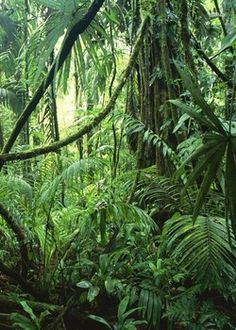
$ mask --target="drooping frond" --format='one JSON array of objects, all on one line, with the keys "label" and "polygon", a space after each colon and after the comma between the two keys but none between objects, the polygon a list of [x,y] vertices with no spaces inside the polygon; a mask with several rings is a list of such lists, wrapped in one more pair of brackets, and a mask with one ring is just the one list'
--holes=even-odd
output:
[{"label": "drooping frond", "polygon": [[[66,29],[70,27],[84,15],[85,9],[83,5],[78,9],[76,2],[72,0],[66,2],[62,1],[53,1],[35,0],[36,4],[49,8],[51,13],[43,23],[34,31],[30,37],[29,44],[28,55],[30,59],[30,66],[36,70],[33,74],[33,80],[35,84],[45,68],[46,63],[54,50],[59,39],[64,34]],[[35,57],[38,60],[35,64]]]},{"label": "drooping frond", "polygon": [[155,205],[160,208],[163,207],[166,209],[178,209],[180,206],[180,187],[172,182],[171,183],[171,179],[154,175],[150,172],[144,171],[138,184],[137,189],[136,196],[139,201],[140,205]]},{"label": "drooping frond", "polygon": [[138,223],[142,224],[148,231],[150,227],[152,228],[156,228],[156,225],[151,218],[145,211],[134,205],[122,202],[117,202],[113,203],[112,203],[108,205],[108,215],[113,221],[116,220],[120,222],[120,221],[126,223],[124,222]]},{"label": "drooping frond", "polygon": [[0,13],[0,27],[4,30],[5,34],[0,49],[0,51],[2,47],[3,49],[10,46],[15,52],[18,47],[16,36],[17,33],[16,26],[8,16],[4,14]]},{"label": "drooping frond", "polygon": [[168,157],[173,163],[175,163],[176,157],[176,155],[174,151],[166,142],[164,138],[160,135],[156,133],[155,133],[150,129],[146,127],[145,126],[142,122],[133,117],[129,115],[125,115],[124,118],[123,124],[126,130],[126,134],[129,135],[142,132],[143,134],[143,141],[149,145],[157,147],[162,153],[164,157]]},{"label": "drooping frond", "polygon": [[73,183],[78,183],[85,174],[89,172],[91,174],[96,170],[103,168],[106,164],[106,161],[101,158],[95,157],[89,157],[91,158],[86,158],[76,161],[63,170],[63,172],[59,175],[55,177],[55,179],[45,185],[42,189],[41,201],[46,202],[52,198],[53,198],[58,189],[59,185],[63,183],[67,185],[73,185]]},{"label": "drooping frond", "polygon": [[21,112],[22,108],[21,102],[22,102],[14,92],[8,89],[4,88],[0,88],[0,104],[1,102],[4,106],[8,106],[17,114],[19,114]]},{"label": "drooping frond", "polygon": [[29,205],[31,204],[33,191],[31,185],[24,180],[23,178],[15,176],[7,175],[1,175],[0,178],[0,196],[1,200],[4,199],[11,199],[15,200],[24,199],[25,202]]},{"label": "drooping frond", "polygon": [[101,158],[97,157],[91,157],[89,158],[85,158],[75,162],[68,167],[68,168],[63,171],[62,175],[62,179],[68,184],[70,184],[79,177],[88,171],[91,170],[91,171],[100,170],[106,165],[106,161]]}]

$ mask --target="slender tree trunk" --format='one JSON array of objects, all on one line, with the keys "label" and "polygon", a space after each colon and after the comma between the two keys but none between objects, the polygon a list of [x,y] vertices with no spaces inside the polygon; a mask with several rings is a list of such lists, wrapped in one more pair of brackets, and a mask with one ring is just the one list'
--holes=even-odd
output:
[{"label": "slender tree trunk", "polygon": [[196,71],[194,62],[193,57],[191,51],[190,34],[188,20],[189,10],[187,0],[180,0],[180,33],[182,45],[183,46],[184,58],[185,62],[193,74],[196,75]]}]

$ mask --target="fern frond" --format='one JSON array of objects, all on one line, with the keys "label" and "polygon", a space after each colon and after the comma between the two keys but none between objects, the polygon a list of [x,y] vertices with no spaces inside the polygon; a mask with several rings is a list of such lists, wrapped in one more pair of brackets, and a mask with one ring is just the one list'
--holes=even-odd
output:
[{"label": "fern frond", "polygon": [[74,162],[62,171],[62,173],[56,176],[50,183],[46,182],[43,186],[41,190],[41,194],[40,201],[43,203],[50,201],[55,195],[61,183],[68,185],[66,186],[71,186],[75,184],[78,186],[78,182],[82,183],[83,177],[89,174],[92,175],[95,171],[103,169],[107,165],[107,161],[101,158],[94,156],[95,157],[85,158]]},{"label": "fern frond", "polygon": [[158,147],[162,152],[165,158],[168,156],[171,161],[175,164],[177,160],[177,156],[173,149],[169,146],[161,136],[156,133],[155,133],[150,129],[146,127],[143,123],[129,115],[126,114],[124,117],[124,124],[123,122],[127,134],[130,135],[135,133],[142,132],[144,133],[143,137],[143,141],[151,145]]},{"label": "fern frond", "polygon": [[68,168],[63,171],[61,176],[65,183],[67,184],[71,184],[82,175],[89,172],[90,171],[98,171],[102,169],[106,166],[107,162],[101,158],[95,156],[90,158],[85,158],[75,162],[68,167]]},{"label": "fern frond", "polygon": [[152,219],[145,211],[134,205],[122,202],[117,202],[116,200],[115,204],[109,204],[108,207],[108,214],[111,219],[124,222],[139,223],[143,225],[148,231],[150,227],[154,229],[158,229],[155,223]]}]

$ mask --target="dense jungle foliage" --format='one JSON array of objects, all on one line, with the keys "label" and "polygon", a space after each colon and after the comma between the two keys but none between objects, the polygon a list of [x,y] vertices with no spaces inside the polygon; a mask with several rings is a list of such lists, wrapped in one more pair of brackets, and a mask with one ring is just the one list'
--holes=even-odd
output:
[{"label": "dense jungle foliage", "polygon": [[236,0],[0,0],[0,316],[0,329],[54,329],[171,330],[236,329],[236,48]]}]

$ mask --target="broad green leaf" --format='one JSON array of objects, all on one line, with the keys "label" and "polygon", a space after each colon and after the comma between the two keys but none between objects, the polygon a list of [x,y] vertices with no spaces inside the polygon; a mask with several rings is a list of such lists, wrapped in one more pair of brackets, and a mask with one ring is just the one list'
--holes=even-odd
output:
[{"label": "broad green leaf", "polygon": [[215,180],[219,166],[221,162],[225,152],[225,145],[223,144],[219,149],[217,153],[212,156],[211,161],[205,173],[201,186],[199,190],[194,208],[193,216],[193,220],[195,221],[198,215],[203,204],[205,198],[208,192],[213,181]]},{"label": "broad green leaf", "polygon": [[149,293],[149,298],[147,308],[147,319],[150,323],[152,319],[153,308],[154,304],[155,294],[152,292]]},{"label": "broad green leaf", "polygon": [[105,274],[109,265],[109,256],[105,254],[101,255],[100,254],[99,261],[99,266],[102,273],[103,274]]},{"label": "broad green leaf", "polygon": [[119,321],[123,321],[124,319],[124,315],[128,305],[129,301],[129,297],[127,296],[123,298],[120,303],[118,309],[118,319]]},{"label": "broad green leaf", "polygon": [[90,314],[88,317],[91,319],[96,321],[102,324],[103,324],[110,329],[112,329],[112,328],[107,321],[103,318],[99,316]]},{"label": "broad green leaf", "polygon": [[152,323],[154,327],[158,327],[160,323],[161,316],[162,310],[162,305],[161,298],[159,296],[155,295],[155,297],[153,301],[153,310]]},{"label": "broad green leaf", "polygon": [[236,41],[236,28],[235,28],[222,40],[221,47],[221,48],[219,52],[220,53],[222,52],[233,45]]},{"label": "broad green leaf", "polygon": [[28,313],[28,314],[35,324],[35,325],[39,326],[39,321],[35,314],[34,313],[32,309],[25,301],[21,301],[20,303],[22,306],[25,312]]},{"label": "broad green leaf", "polygon": [[91,302],[97,297],[100,291],[100,288],[96,286],[93,286],[89,288],[88,293],[88,301]]},{"label": "broad green leaf", "polygon": [[129,310],[123,314],[123,320],[125,320],[128,316],[137,311],[142,309],[142,307],[135,307],[137,308],[133,308]]},{"label": "broad green leaf", "polygon": [[83,281],[82,281],[76,284],[76,286],[80,288],[87,289],[91,288],[92,286],[91,282],[85,280]]},{"label": "broad green leaf", "polygon": [[190,116],[186,113],[184,113],[179,119],[177,125],[174,127],[173,132],[174,133],[175,133],[182,127],[183,123],[186,123],[184,122],[190,118]]},{"label": "broad green leaf", "polygon": [[109,276],[108,276],[105,281],[105,287],[108,293],[111,294],[114,290],[115,285],[114,284],[114,280]]},{"label": "broad green leaf", "polygon": [[[65,2],[62,0],[34,0],[34,2],[40,5],[42,5],[49,8],[56,10],[61,10],[62,12],[65,8]],[[69,0],[68,2],[70,2]]]},{"label": "broad green leaf", "polygon": [[148,302],[149,296],[149,292],[147,290],[143,289],[142,289],[140,293],[139,304],[140,307],[143,307],[142,312],[142,317],[144,318],[146,313]]}]

